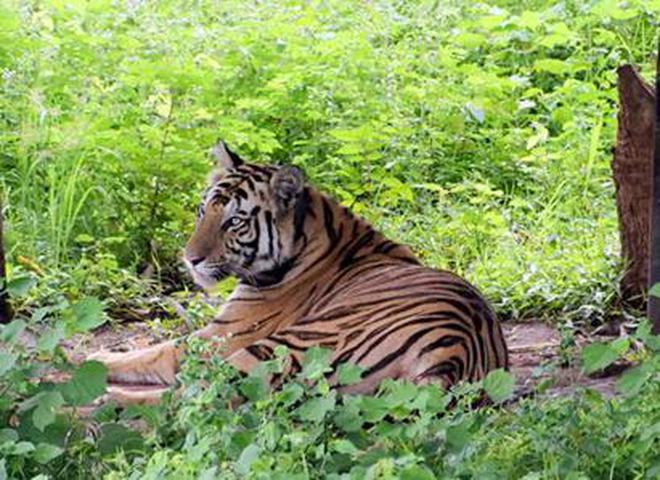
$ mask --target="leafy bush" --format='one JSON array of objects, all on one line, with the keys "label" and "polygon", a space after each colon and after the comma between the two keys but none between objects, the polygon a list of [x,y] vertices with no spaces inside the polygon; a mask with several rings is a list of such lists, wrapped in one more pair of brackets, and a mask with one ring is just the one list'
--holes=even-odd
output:
[{"label": "leafy bush", "polygon": [[296,3],[197,2],[194,7],[177,2],[79,3],[8,1],[2,6],[0,140],[4,145],[0,167],[9,196],[10,252],[34,259],[48,267],[74,268],[80,250],[79,235],[118,240],[106,246],[123,267],[153,265],[167,270],[192,226],[193,206],[210,164],[204,151],[220,136],[252,160],[293,163],[304,168],[311,180],[416,249],[433,265],[456,268],[485,289],[507,316],[534,316],[564,313],[579,319],[600,318],[615,295],[618,241],[608,162],[614,138],[616,99],[614,68],[624,62],[649,65],[657,34],[654,25],[660,6],[650,1],[546,2],[352,2]]},{"label": "leafy bush", "polygon": [[[584,370],[594,372],[631,353],[633,342],[642,347],[633,352],[640,364],[623,375],[617,385],[620,395],[612,398],[586,388],[564,398],[531,398],[507,405],[514,391],[513,375],[501,370],[493,372],[481,383],[461,385],[444,393],[436,385],[416,386],[406,382],[385,380],[375,396],[343,395],[328,387],[329,352],[320,348],[308,350],[301,372],[274,392],[267,388],[268,377],[281,372],[288,355],[285,348],[277,350],[275,360],[264,362],[248,376],[242,376],[217,355],[208,355],[209,344],[191,338],[175,396],[167,395],[161,406],[135,406],[118,413],[110,402],[96,408],[85,422],[76,418],[75,411],[106,392],[105,367],[93,361],[74,367],[67,362],[57,345],[60,339],[103,323],[102,304],[90,297],[68,306],[63,304],[49,310],[53,326],[28,348],[19,339],[27,324],[21,317],[0,329],[0,390],[3,396],[0,405],[0,473],[11,478],[30,478],[38,474],[60,478],[87,478],[96,474],[108,479],[207,478],[534,478],[654,478],[660,470],[660,405],[655,400],[660,392],[660,337],[651,335],[648,323],[642,324],[634,335],[609,344],[592,344],[583,350]],[[343,364],[338,371],[340,383],[348,385],[360,379],[358,367]],[[58,372],[70,373],[68,381],[56,383],[35,381],[48,373],[53,380]],[[493,400],[490,406],[472,407],[482,401],[482,390]],[[133,429],[136,419],[144,423],[142,436]]]},{"label": "leafy bush", "polygon": [[[303,373],[272,393],[264,388],[263,375],[277,371],[285,355],[245,378],[216,358],[209,366],[190,355],[181,376],[180,395],[157,407],[134,407],[118,413],[110,403],[94,410],[89,420],[81,421],[75,413],[105,391],[105,371],[99,363],[70,364],[58,344],[100,324],[123,306],[159,291],[159,282],[180,289],[176,256],[192,226],[194,206],[210,164],[204,152],[219,136],[252,161],[298,164],[315,183],[393,236],[412,245],[428,264],[462,272],[489,295],[502,317],[545,317],[568,324],[605,318],[617,296],[618,238],[609,160],[616,124],[615,67],[627,61],[641,66],[645,76],[656,44],[659,4],[656,0],[432,2],[194,2],[31,2],[8,0],[0,4],[0,188],[8,216],[9,290],[19,314],[14,322],[0,329],[0,478],[416,478],[656,478],[660,473],[660,433],[658,340],[642,327],[634,336],[583,350],[584,371],[599,371],[623,355],[640,363],[618,381],[619,395],[611,398],[587,389],[565,398],[537,398],[506,405],[514,382],[506,372],[495,372],[482,383],[447,392],[388,380],[376,396],[343,396],[327,388],[323,351],[312,351]],[[473,410],[482,388],[499,403]],[[134,271],[146,269],[156,281],[137,278]],[[349,383],[356,370],[345,366],[341,377]],[[208,311],[194,305],[195,318]]]}]

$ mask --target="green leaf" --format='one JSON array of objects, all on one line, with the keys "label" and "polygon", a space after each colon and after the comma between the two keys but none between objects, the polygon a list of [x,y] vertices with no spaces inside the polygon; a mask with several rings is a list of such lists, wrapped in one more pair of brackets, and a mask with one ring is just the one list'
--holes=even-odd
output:
[{"label": "green leaf", "polygon": [[32,275],[27,275],[14,278],[6,283],[6,291],[13,297],[20,297],[26,294],[36,283],[36,279]]},{"label": "green leaf", "polygon": [[306,351],[303,361],[303,369],[300,375],[305,379],[315,381],[323,377],[324,374],[333,370],[329,366],[332,352],[331,350],[319,347],[312,347]]},{"label": "green leaf", "polygon": [[628,396],[632,396],[638,393],[641,388],[653,374],[652,365],[648,362],[640,365],[625,372],[618,380],[616,386],[618,391]]},{"label": "green leaf", "polygon": [[21,319],[17,319],[4,326],[3,327],[0,334],[0,343],[10,343],[14,342],[21,333],[25,330],[26,326],[26,322]]},{"label": "green leaf", "polygon": [[615,340],[610,343],[611,348],[620,356],[622,356],[629,350],[630,346],[630,341],[628,337],[623,337]]},{"label": "green leaf", "polygon": [[376,397],[366,396],[361,398],[360,403],[360,407],[365,421],[370,422],[377,422],[383,419],[389,412],[389,404],[385,399]]},{"label": "green leaf", "polygon": [[87,234],[80,234],[75,237],[75,242],[85,244],[89,244],[94,243],[95,239],[91,236]]},{"label": "green leaf", "polygon": [[511,397],[514,391],[515,383],[515,379],[514,375],[502,369],[498,369],[489,373],[484,380],[483,385],[486,392],[493,402],[500,403]]},{"label": "green leaf", "polygon": [[34,443],[27,441],[22,441],[15,444],[11,452],[14,455],[21,456],[31,452],[35,450]]},{"label": "green leaf", "polygon": [[41,464],[45,464],[49,462],[63,453],[65,451],[60,447],[46,443],[39,443],[36,447],[33,453],[33,457],[37,462]]},{"label": "green leaf", "polygon": [[339,366],[338,373],[338,380],[340,385],[350,385],[358,383],[361,379],[364,369],[358,365],[350,364],[343,364]]},{"label": "green leaf", "polygon": [[361,451],[349,440],[345,439],[339,439],[337,440],[333,440],[330,444],[330,448],[334,451],[344,454],[353,455]]},{"label": "green leaf", "polygon": [[5,443],[8,442],[13,442],[18,441],[19,437],[18,433],[13,429],[9,428],[2,428],[4,429],[0,429],[0,446]]},{"label": "green leaf", "polygon": [[121,450],[125,452],[136,452],[144,450],[144,441],[140,434],[133,430],[119,423],[107,423],[101,426],[101,435],[98,444],[98,450],[103,455],[108,455],[113,454]]},{"label": "green leaf", "polygon": [[651,288],[649,291],[649,295],[652,296],[656,297],[660,297],[660,283],[655,283]]},{"label": "green leaf", "polygon": [[98,299],[94,297],[85,297],[74,305],[72,306],[72,310],[75,320],[75,331],[80,332],[85,332],[101,325],[106,322],[103,313],[104,307],[102,302]]},{"label": "green leaf", "polygon": [[582,355],[584,370],[586,374],[590,374],[607,367],[619,358],[619,353],[610,344],[602,343],[593,343],[583,348]]},{"label": "green leaf", "polygon": [[382,397],[389,409],[391,409],[398,406],[407,404],[416,398],[419,394],[419,390],[417,386],[408,381],[396,381],[386,380],[387,384],[386,394]]},{"label": "green leaf", "polygon": [[55,327],[49,329],[44,332],[39,338],[37,344],[37,349],[41,352],[45,352],[52,353],[55,348],[64,337],[65,335],[64,328],[62,323],[58,323]]},{"label": "green leaf", "polygon": [[[335,410],[334,423],[345,432],[355,432],[361,430],[364,421],[360,414],[360,410],[357,404],[353,402],[347,404],[341,405]],[[346,402],[346,397],[344,397],[344,402]]]},{"label": "green leaf", "polygon": [[8,353],[4,352],[0,352],[0,376],[1,376],[8,372],[15,365],[18,355],[16,354]]},{"label": "green leaf", "polygon": [[278,397],[284,406],[289,406],[296,402],[303,396],[304,392],[303,387],[296,383],[287,383],[278,393]]},{"label": "green leaf", "polygon": [[317,423],[322,421],[327,413],[331,411],[335,407],[336,397],[336,391],[332,390],[327,396],[312,398],[299,407],[297,411],[299,418],[304,421],[308,421],[313,423]]},{"label": "green leaf", "polygon": [[33,422],[35,426],[39,431],[43,432],[46,427],[54,422],[56,417],[57,411],[64,403],[64,399],[59,391],[49,391],[48,392],[44,392],[38,396],[37,406],[32,415]]},{"label": "green leaf", "polygon": [[434,474],[427,467],[418,465],[413,465],[404,469],[400,472],[398,477],[402,480],[435,480],[436,478]]},{"label": "green leaf", "polygon": [[547,72],[552,74],[559,75],[565,73],[570,69],[568,65],[565,61],[549,58],[544,59],[537,59],[534,63],[534,70]]},{"label": "green leaf", "polygon": [[80,406],[89,404],[95,399],[106,392],[107,382],[107,368],[102,363],[95,361],[87,361],[82,364],[74,373],[70,381],[65,384],[59,385],[59,389],[69,405],[76,406]]},{"label": "green leaf", "polygon": [[236,463],[236,471],[241,475],[245,476],[250,472],[251,466],[258,457],[261,452],[261,448],[256,444],[252,443],[243,449]]},{"label": "green leaf", "polygon": [[239,386],[239,390],[249,401],[256,401],[264,398],[268,392],[268,388],[266,383],[262,377],[254,376],[249,376],[242,380]]}]

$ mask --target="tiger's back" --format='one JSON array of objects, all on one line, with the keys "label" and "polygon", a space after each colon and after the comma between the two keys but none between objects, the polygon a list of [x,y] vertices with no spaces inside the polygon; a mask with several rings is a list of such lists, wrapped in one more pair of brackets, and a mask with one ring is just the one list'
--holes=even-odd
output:
[{"label": "tiger's back", "polygon": [[[268,291],[249,287],[237,290],[237,295],[229,301],[232,315],[244,315],[254,318],[255,303],[270,306],[270,322],[282,319],[275,330],[262,332],[240,351],[228,357],[238,369],[249,370],[255,362],[272,358],[277,345],[285,345],[292,354],[292,372],[299,370],[302,356],[309,347],[318,346],[330,349],[333,369],[346,362],[363,367],[363,379],[359,384],[343,389],[355,392],[372,392],[383,378],[408,379],[416,383],[438,382],[447,387],[461,380],[479,380],[490,370],[507,367],[507,352],[500,326],[490,305],[472,285],[454,274],[421,266],[406,248],[389,241],[376,232],[370,242],[363,241],[369,232],[351,237],[345,248],[337,250],[336,258],[314,276],[314,282],[300,282],[283,297],[277,292],[278,299],[269,299]],[[243,336],[245,330],[233,331],[234,338]],[[361,244],[360,248],[352,253],[350,247]]]}]

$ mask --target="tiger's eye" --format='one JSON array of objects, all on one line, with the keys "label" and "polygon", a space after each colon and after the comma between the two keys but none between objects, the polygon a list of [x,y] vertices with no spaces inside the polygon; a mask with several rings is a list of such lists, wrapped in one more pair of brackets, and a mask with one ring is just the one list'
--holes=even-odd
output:
[{"label": "tiger's eye", "polygon": [[229,219],[228,224],[230,226],[237,226],[243,223],[243,220],[239,217],[233,217]]}]

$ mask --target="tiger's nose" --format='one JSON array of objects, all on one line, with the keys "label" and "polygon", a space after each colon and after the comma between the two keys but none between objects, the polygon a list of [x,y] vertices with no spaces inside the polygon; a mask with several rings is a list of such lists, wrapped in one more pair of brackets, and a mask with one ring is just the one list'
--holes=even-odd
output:
[{"label": "tiger's nose", "polygon": [[188,260],[192,266],[195,266],[204,261],[206,257],[201,256],[199,257],[193,257],[188,259]]}]

